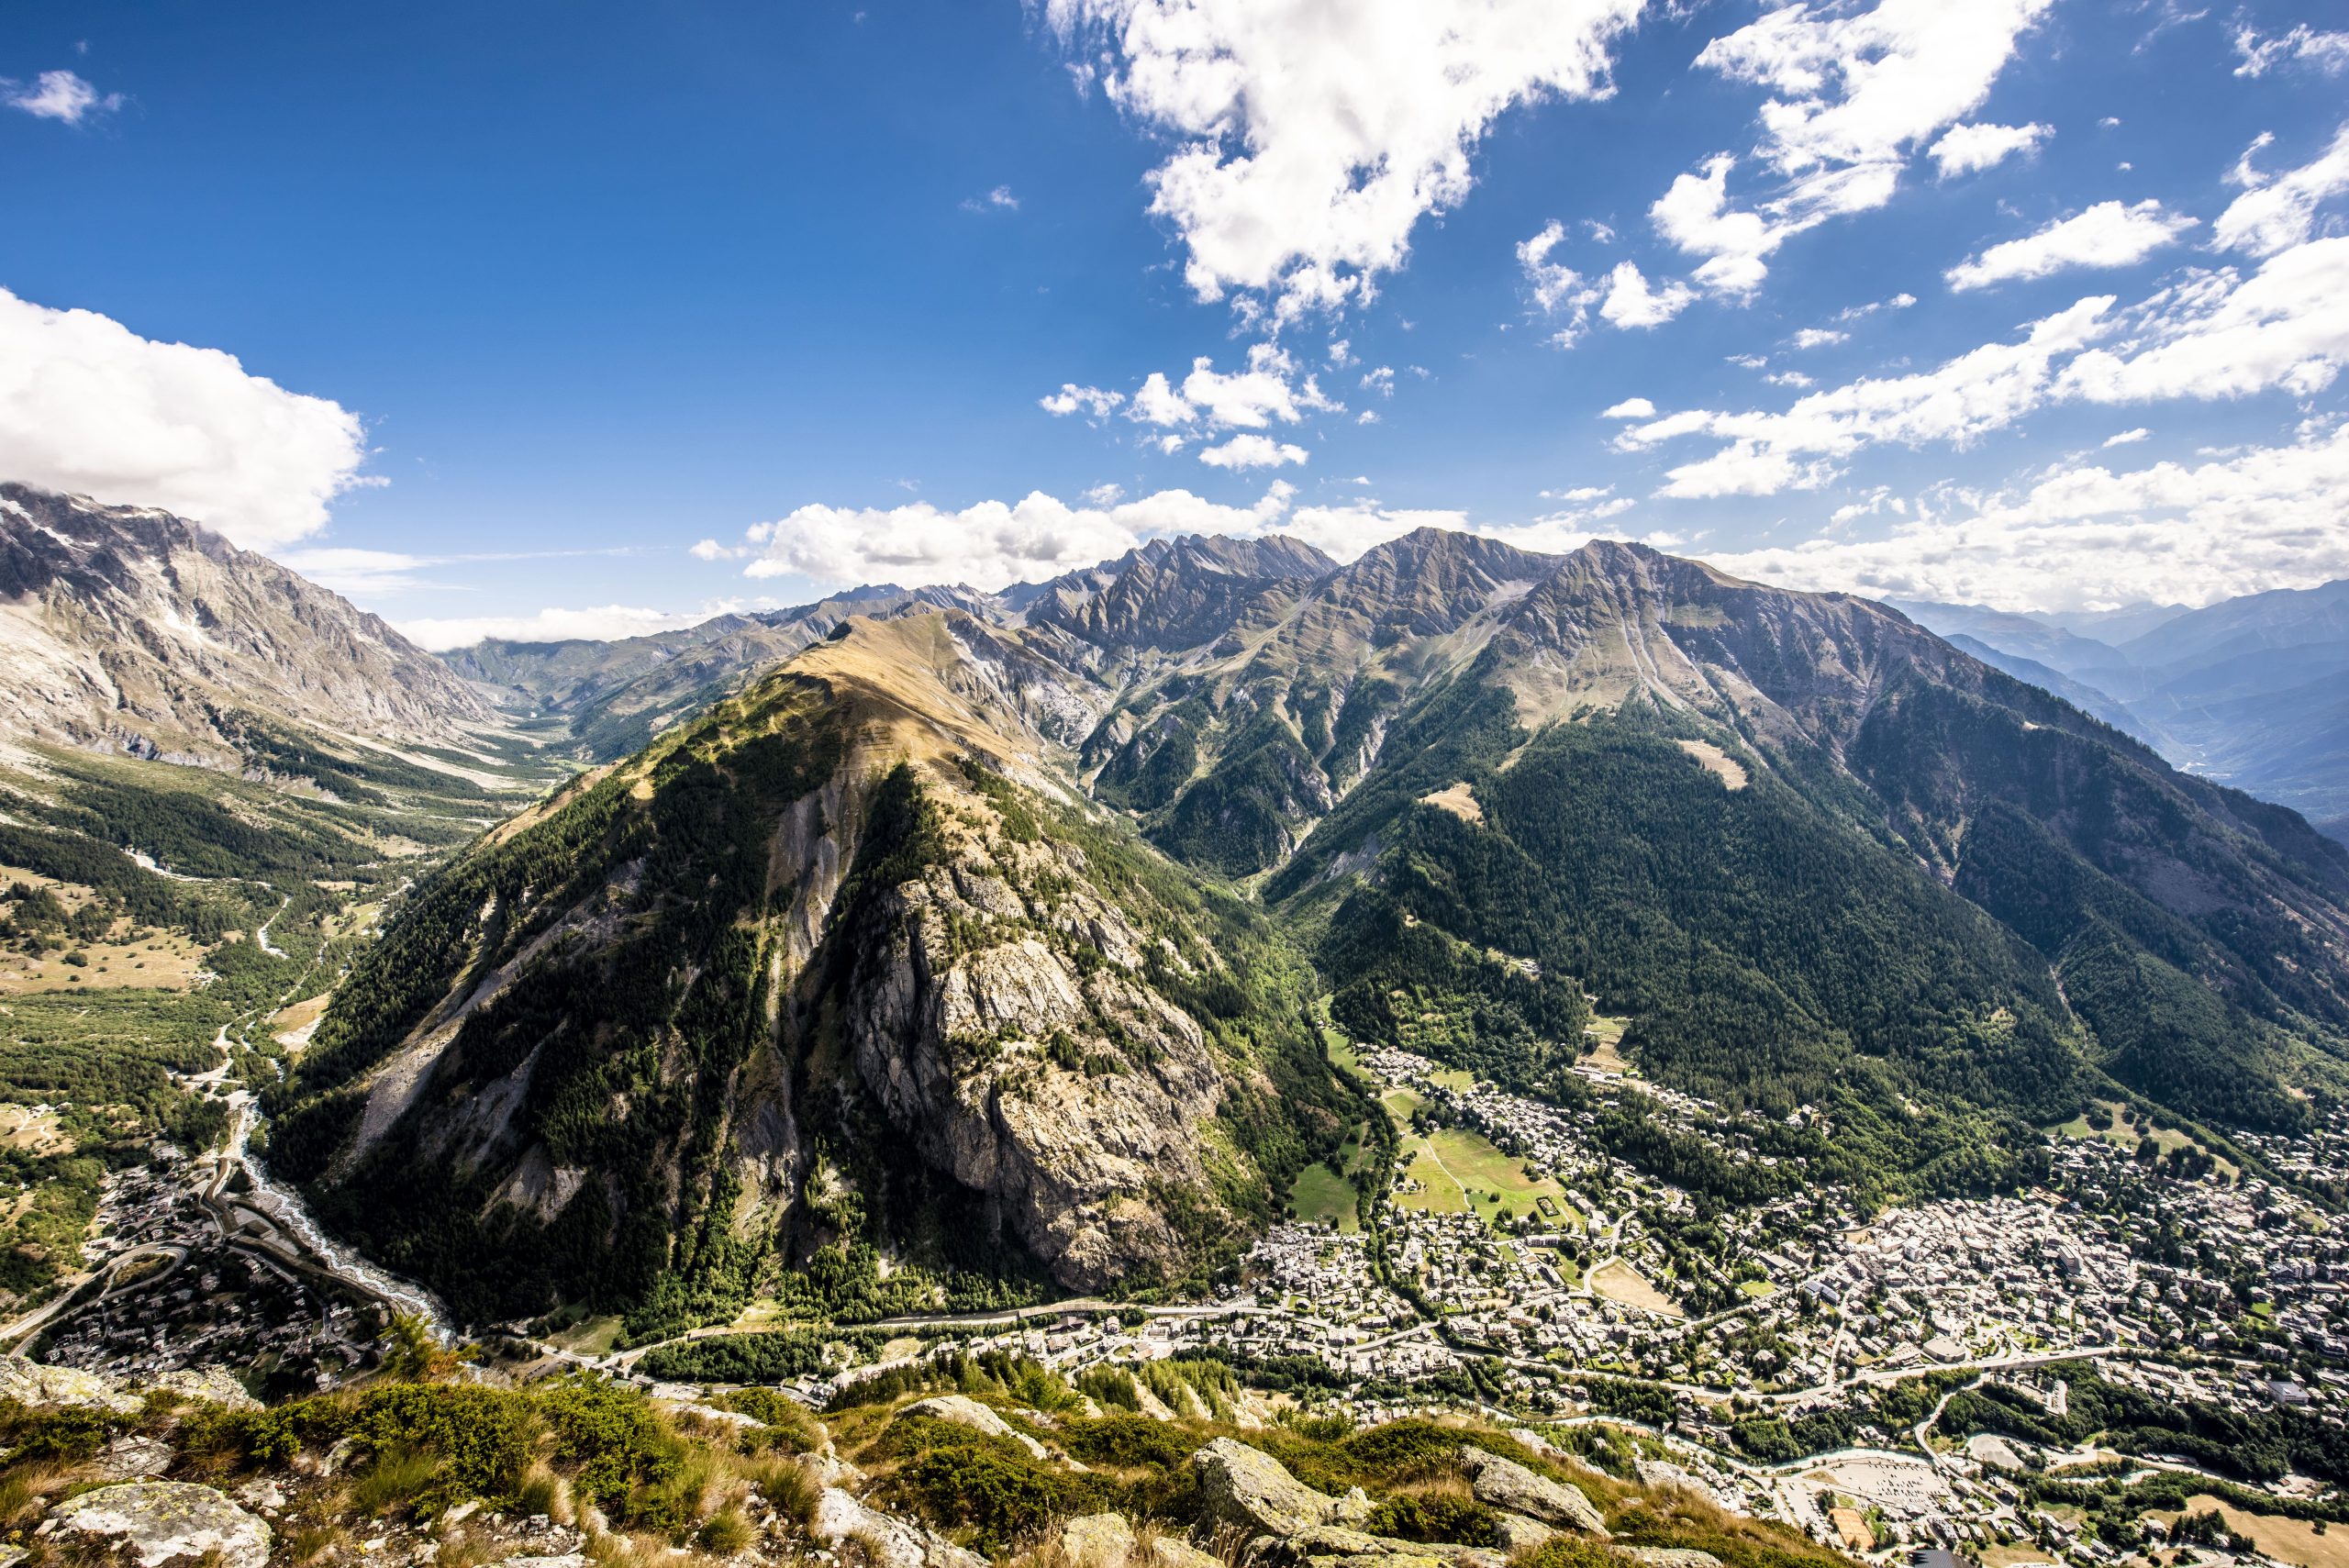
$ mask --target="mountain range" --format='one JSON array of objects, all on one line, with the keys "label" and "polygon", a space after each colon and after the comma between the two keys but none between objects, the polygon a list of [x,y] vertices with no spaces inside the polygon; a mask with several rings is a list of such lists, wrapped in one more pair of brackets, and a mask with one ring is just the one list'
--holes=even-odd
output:
[{"label": "mountain range", "polygon": [[[2289,1130],[2338,1086],[2349,1023],[2349,853],[2288,810],[2176,770],[2142,742],[1867,600],[1771,590],[1631,544],[1536,555],[1483,537],[1423,529],[1340,564],[1292,539],[1171,539],[1048,584],[939,605],[878,590],[760,625],[805,647],[470,851],[421,886],[329,1008],[312,1051],[274,1097],[275,1159],[341,1227],[477,1314],[524,1314],[587,1296],[627,1307],[645,1332],[812,1292],[832,1314],[1002,1300],[1028,1290],[1167,1287],[1211,1275],[1304,1164],[1374,1130],[1375,1111],[1319,1051],[1321,1018],[1353,1041],[1405,1047],[1566,1103],[1594,1011],[1630,1019],[1621,1049],[1661,1083],[1784,1117],[1787,1151],[1865,1192],[1976,1191],[2029,1178],[2034,1135],[2097,1095],[2138,1100],[2211,1129]],[[1721,1197],[1767,1196],[1770,1179],[1626,1118],[1605,1135]],[[622,690],[692,655],[615,670]]]},{"label": "mountain range", "polygon": [[[2106,1098],[2185,1120],[2247,1162],[2231,1133],[2297,1130],[2343,1091],[2349,1044],[2349,852],[2291,810],[2173,766],[2138,735],[2149,685],[2093,713],[2085,637],[2050,633],[2023,652],[1854,596],[1783,592],[1629,543],[1540,555],[1479,536],[1422,528],[1343,563],[1285,537],[1163,539],[1101,565],[1001,593],[882,588],[624,643],[484,644],[437,662],[340,600],[179,520],[9,490],[13,625],[50,668],[102,673],[28,695],[51,736],[8,810],[130,863],[132,801],[204,780],[257,822],[290,811],[362,837],[288,853],[249,905],[297,894],[347,972],[314,1028],[265,1095],[269,1161],[333,1226],[478,1322],[591,1301],[646,1334],[731,1317],[754,1296],[836,1319],[1034,1301],[1053,1291],[1194,1292],[1284,1207],[1299,1171],[1394,1132],[1327,1040],[1404,1048],[1567,1106],[1599,1015],[1622,1022],[1621,1053],[1660,1085],[1766,1114],[1781,1162],[1736,1162],[1631,1107],[1599,1119],[1601,1143],[1713,1201],[1769,1199],[1796,1168],[1872,1198],[2009,1188],[2034,1178],[2042,1129]],[[517,815],[496,792],[529,787],[562,750],[580,772]],[[2181,658],[2259,662],[2218,623]],[[112,752],[108,810],[77,805],[96,753]],[[386,911],[373,940],[335,913],[360,898]],[[2084,699],[2010,673],[2027,657]]]},{"label": "mountain range", "polygon": [[2176,765],[2299,810],[2336,838],[2349,837],[2349,579],[2303,590],[2277,590],[2223,600],[2199,609],[2147,610],[2099,625],[2057,626],[2046,618],[1946,604],[1902,603],[1899,607],[1931,628],[2144,740]]}]

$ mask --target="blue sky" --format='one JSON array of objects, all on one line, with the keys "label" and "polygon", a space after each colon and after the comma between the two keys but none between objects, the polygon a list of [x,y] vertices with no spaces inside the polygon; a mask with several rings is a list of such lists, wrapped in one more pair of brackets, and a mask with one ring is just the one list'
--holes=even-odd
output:
[{"label": "blue sky", "polygon": [[2349,357],[2349,40],[2316,5],[2229,7],[2079,0],[1642,6],[1638,0],[996,0],[845,6],[520,4],[488,6],[15,6],[0,37],[0,184],[15,219],[0,268],[0,467],[13,477],[188,512],[442,644],[485,630],[616,633],[866,580],[1001,582],[1052,573],[1169,529],[1292,530],[1341,555],[1426,520],[1560,549],[1593,533],[1634,537],[1789,584],[2054,608],[2183,601],[2349,575],[2349,446],[2338,367]]}]

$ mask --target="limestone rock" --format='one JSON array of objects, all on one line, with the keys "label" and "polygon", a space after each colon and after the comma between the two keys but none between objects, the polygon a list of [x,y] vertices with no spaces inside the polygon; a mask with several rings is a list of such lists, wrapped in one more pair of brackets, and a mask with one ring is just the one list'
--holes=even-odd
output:
[{"label": "limestone rock", "polygon": [[1471,1476],[1472,1492],[1477,1500],[1501,1512],[1522,1515],[1550,1525],[1575,1529],[1604,1540],[1609,1534],[1600,1515],[1578,1487],[1551,1480],[1518,1462],[1473,1446],[1464,1446],[1459,1455],[1462,1467]]},{"label": "limestone rock", "polygon": [[[1554,1532],[1550,1526],[1541,1521],[1520,1514],[1499,1512],[1496,1520],[1498,1538],[1498,1549],[1506,1554],[1513,1556],[1520,1552],[1536,1550],[1551,1539]],[[1656,1568],[1668,1568],[1667,1564]]]},{"label": "limestone rock", "polygon": [[14,1399],[29,1407],[94,1407],[122,1414],[134,1413],[141,1407],[141,1398],[123,1392],[112,1378],[71,1368],[44,1365],[19,1355],[0,1356],[0,1397]]},{"label": "limestone rock", "polygon": [[1061,1536],[1061,1550],[1074,1568],[1123,1568],[1137,1543],[1132,1526],[1121,1516],[1112,1512],[1072,1518],[1063,1525]]},{"label": "limestone rock", "polygon": [[1192,1464],[1200,1481],[1209,1518],[1260,1533],[1286,1537],[1330,1523],[1340,1518],[1341,1501],[1301,1484],[1274,1457],[1230,1439],[1219,1438],[1193,1454]]},{"label": "limestone rock", "polygon": [[182,1397],[239,1410],[257,1410],[262,1407],[228,1370],[217,1364],[203,1367],[173,1370],[154,1374],[145,1381],[153,1388],[177,1394]]},{"label": "limestone rock", "polygon": [[1721,1561],[1710,1553],[1698,1550],[1655,1547],[1615,1547],[1610,1550],[1617,1555],[1640,1564],[1644,1568],[1722,1568]]},{"label": "limestone rock", "polygon": [[852,1539],[861,1542],[880,1568],[985,1568],[985,1559],[870,1507],[850,1494],[833,1486],[821,1492],[809,1533],[829,1546]]},{"label": "limestone rock", "polygon": [[95,1467],[106,1480],[116,1481],[141,1480],[163,1474],[170,1467],[174,1455],[169,1444],[156,1438],[134,1435],[116,1439],[94,1459]]},{"label": "limestone rock", "polygon": [[907,1407],[903,1414],[923,1416],[1014,1441],[1040,1461],[1048,1457],[1047,1449],[1037,1440],[1016,1429],[989,1407],[963,1395],[944,1395],[926,1398]]},{"label": "limestone rock", "polygon": [[134,1564],[139,1568],[190,1568],[209,1559],[220,1568],[264,1568],[271,1548],[269,1527],[211,1487],[184,1483],[144,1481],[103,1486],[60,1503],[50,1512],[49,1525],[77,1562]]},{"label": "limestone rock", "polygon": [[1251,1545],[1242,1568],[1506,1568],[1503,1554],[1491,1550],[1445,1543],[1420,1543],[1372,1535],[1340,1524],[1314,1526],[1284,1537],[1266,1536]]}]

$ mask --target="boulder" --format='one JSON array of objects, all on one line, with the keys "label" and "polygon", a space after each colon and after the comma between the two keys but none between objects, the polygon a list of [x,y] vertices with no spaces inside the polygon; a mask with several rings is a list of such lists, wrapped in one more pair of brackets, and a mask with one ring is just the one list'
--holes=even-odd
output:
[{"label": "boulder", "polygon": [[1007,1439],[1019,1445],[1039,1460],[1047,1459],[1048,1451],[1039,1440],[1011,1427],[995,1410],[963,1395],[942,1395],[923,1399],[907,1407],[903,1414],[922,1416],[971,1429],[990,1436]]},{"label": "boulder", "polygon": [[852,1539],[861,1542],[879,1568],[986,1568],[985,1559],[869,1507],[847,1492],[833,1486],[823,1489],[809,1528],[813,1537],[829,1546]]},{"label": "boulder", "polygon": [[1640,1564],[1644,1568],[1723,1568],[1720,1559],[1709,1552],[1693,1549],[1653,1547],[1615,1547],[1610,1549],[1616,1555]]},{"label": "boulder", "polygon": [[217,1364],[205,1367],[172,1370],[154,1374],[146,1381],[153,1388],[177,1394],[182,1397],[239,1410],[257,1410],[262,1407],[228,1370]]},{"label": "boulder", "polygon": [[1496,1515],[1498,1550],[1511,1557],[1520,1552],[1536,1550],[1551,1539],[1554,1532],[1549,1525],[1520,1514],[1502,1512]]},{"label": "boulder", "polygon": [[1070,1519],[1062,1527],[1061,1551],[1074,1568],[1123,1568],[1137,1542],[1131,1524],[1119,1514],[1104,1513]]},{"label": "boulder", "polygon": [[592,1568],[590,1561],[584,1553],[573,1552],[556,1555],[529,1555],[507,1558],[493,1565],[492,1568]]},{"label": "boulder", "polygon": [[1229,1438],[1219,1438],[1193,1454],[1192,1465],[1200,1482],[1209,1518],[1258,1534],[1288,1537],[1340,1519],[1344,1506],[1341,1501],[1303,1485],[1272,1456]]},{"label": "boulder", "polygon": [[56,1505],[41,1529],[68,1549],[68,1561],[89,1564],[116,1563],[144,1568],[193,1568],[200,1562],[222,1568],[264,1568],[272,1546],[269,1527],[212,1487],[184,1483],[142,1481],[98,1487]]},{"label": "boulder", "polygon": [[1604,1540],[1609,1536],[1601,1516],[1577,1486],[1548,1479],[1522,1464],[1471,1445],[1462,1448],[1459,1458],[1462,1468],[1470,1476],[1473,1494],[1477,1500],[1500,1512],[1521,1515],[1552,1526],[1574,1529]]},{"label": "boulder", "polygon": [[1222,1560],[1173,1536],[1155,1536],[1144,1542],[1126,1518],[1113,1512],[1075,1518],[1063,1525],[1061,1535],[1061,1551],[1072,1568],[1226,1568]]},{"label": "boulder", "polygon": [[1493,1550],[1446,1543],[1422,1543],[1375,1536],[1341,1525],[1316,1526],[1284,1537],[1264,1537],[1252,1543],[1243,1560],[1243,1568],[1506,1568],[1503,1554]]}]

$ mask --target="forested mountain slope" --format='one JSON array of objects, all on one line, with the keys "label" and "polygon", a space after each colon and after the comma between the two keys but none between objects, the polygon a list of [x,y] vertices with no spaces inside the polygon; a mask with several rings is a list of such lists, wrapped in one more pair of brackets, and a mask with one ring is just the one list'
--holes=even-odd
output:
[{"label": "forested mountain slope", "polygon": [[1074,1290],[1196,1281],[1267,1218],[1291,1173],[1333,1150],[1364,1113],[1328,1067],[1308,1019],[1309,975],[1256,911],[1179,872],[1075,796],[1049,760],[1074,689],[1011,634],[956,614],[857,620],[642,752],[493,834],[416,890],[389,933],[338,995],[295,1080],[279,1095],[273,1164],[312,1185],[326,1214],[386,1260],[436,1284],[463,1314],[535,1312],[584,1296],[629,1309],[640,1330],[731,1315],[754,1289],[831,1315],[984,1305],[1032,1298],[1051,1280]]}]

